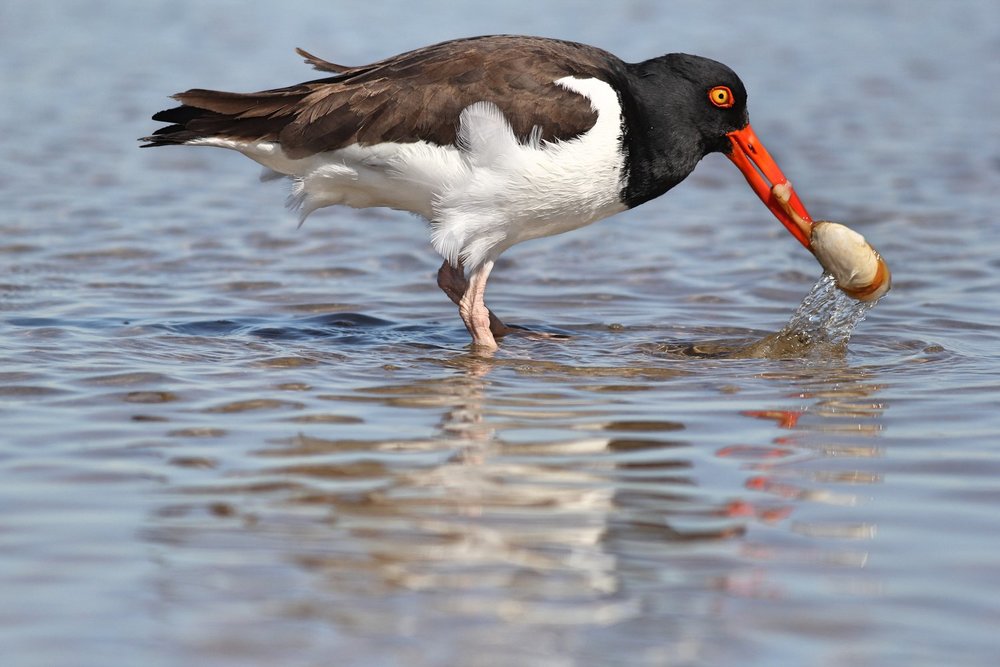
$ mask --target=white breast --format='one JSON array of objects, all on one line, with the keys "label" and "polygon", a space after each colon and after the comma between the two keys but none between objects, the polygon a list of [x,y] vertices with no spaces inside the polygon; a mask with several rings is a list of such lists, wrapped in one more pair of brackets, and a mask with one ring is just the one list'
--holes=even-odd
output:
[{"label": "white breast", "polygon": [[588,132],[572,140],[560,142],[541,142],[535,137],[526,143],[519,143],[497,107],[489,103],[478,103],[466,109],[461,116],[460,137],[467,167],[461,178],[451,182],[436,200],[432,219],[434,247],[451,262],[461,257],[468,266],[475,266],[521,241],[560,233],[580,227],[625,209],[620,197],[624,184],[620,107],[616,92],[602,80],[567,78],[556,81],[560,85],[588,97],[598,114],[597,122]]},{"label": "white breast", "polygon": [[555,83],[588,98],[599,117],[591,130],[569,141],[540,142],[537,132],[525,143],[519,141],[497,106],[486,101],[471,105],[460,114],[459,147],[444,147],[424,142],[349,147],[294,160],[288,159],[276,142],[242,142],[210,138],[191,142],[237,149],[272,171],[295,179],[288,204],[299,211],[302,219],[317,208],[338,204],[359,207],[383,206],[419,214],[431,222],[433,246],[451,263],[461,259],[471,269],[523,240],[564,233],[626,209],[619,196],[624,186],[621,109],[615,89],[601,80],[565,77]]}]

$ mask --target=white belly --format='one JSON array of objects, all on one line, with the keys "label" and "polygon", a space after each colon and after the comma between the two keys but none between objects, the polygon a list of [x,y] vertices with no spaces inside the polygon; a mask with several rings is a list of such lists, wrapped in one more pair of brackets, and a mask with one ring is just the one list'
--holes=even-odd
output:
[{"label": "white belly", "polygon": [[541,142],[536,134],[524,143],[519,142],[497,106],[487,102],[475,103],[461,112],[458,147],[444,147],[424,142],[363,146],[356,145],[295,160],[288,159],[277,143],[203,139],[193,143],[235,148],[278,174],[291,177],[294,181],[289,203],[304,218],[318,208],[339,204],[360,208],[382,206],[417,213],[431,222],[433,247],[453,264],[460,259],[471,269],[519,242],[572,230],[626,209],[620,196],[624,183],[620,105],[615,91],[601,80],[566,77],[555,83],[588,97],[599,116],[593,128],[568,142]]}]

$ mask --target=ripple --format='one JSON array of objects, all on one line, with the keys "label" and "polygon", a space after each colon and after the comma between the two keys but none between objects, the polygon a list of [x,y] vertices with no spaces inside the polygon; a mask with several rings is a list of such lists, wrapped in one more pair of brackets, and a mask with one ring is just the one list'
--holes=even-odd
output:
[{"label": "ripple", "polygon": [[81,382],[89,385],[106,386],[120,386],[150,384],[162,384],[170,381],[170,377],[160,373],[154,372],[135,371],[135,372],[116,373],[99,375],[83,378]]},{"label": "ripple", "polygon": [[228,434],[227,430],[219,428],[207,427],[186,427],[188,428],[175,429],[167,432],[168,437],[182,438],[220,438]]},{"label": "ripple", "polygon": [[315,413],[317,414],[298,415],[289,419],[288,421],[305,424],[354,424],[363,423],[364,421],[361,417],[346,415],[323,413]]},{"label": "ripple", "polygon": [[8,385],[4,386],[0,386],[0,397],[21,398],[42,397],[62,395],[67,393],[65,390],[53,387],[32,385]]},{"label": "ripple", "polygon": [[125,394],[123,401],[130,403],[143,403],[147,404],[160,403],[167,403],[177,401],[179,397],[172,392],[164,391],[135,391]]},{"label": "ripple", "polygon": [[[998,52],[994,3],[878,3],[791,3],[743,16],[756,42],[757,73],[733,40],[711,42],[723,62],[744,60],[762,130],[816,213],[848,222],[884,251],[897,273],[893,292],[841,343],[777,336],[821,270],[749,195],[726,160],[709,156],[683,186],[613,221],[514,248],[496,263],[487,302],[507,322],[525,327],[490,357],[474,353],[455,307],[435,286],[436,259],[423,224],[397,212],[328,208],[299,229],[281,207],[282,190],[256,184],[252,166],[228,151],[136,150],[121,134],[149,124],[150,99],[195,84],[191,72],[225,72],[235,90],[269,86],[270,57],[320,25],[356,62],[382,57],[356,26],[377,26],[386,6],[361,2],[355,22],[330,22],[329,3],[303,1],[290,13],[275,3],[225,3],[151,0],[122,10],[53,12],[43,3],[7,3],[13,13],[0,56],[14,104],[0,105],[4,134],[0,366],[1,642],[7,662],[106,664],[323,664],[558,665],[992,664],[995,660],[1000,322],[995,160],[985,139]],[[651,50],[681,24],[693,38],[716,35],[725,3],[649,3],[592,28],[615,52]],[[530,14],[542,28],[567,29],[560,12],[495,3],[490,18]],[[409,11],[408,41],[439,29],[443,13]],[[485,19],[452,12],[456,30]],[[151,24],[179,39],[148,39]],[[88,76],[64,76],[67,62]],[[972,90],[980,104],[956,104]],[[836,79],[838,101],[823,88]]]},{"label": "ripple", "polygon": [[298,410],[304,408],[304,404],[298,402],[274,399],[251,399],[228,402],[208,408],[203,409],[202,412],[209,413],[236,413],[260,411],[281,410]]}]

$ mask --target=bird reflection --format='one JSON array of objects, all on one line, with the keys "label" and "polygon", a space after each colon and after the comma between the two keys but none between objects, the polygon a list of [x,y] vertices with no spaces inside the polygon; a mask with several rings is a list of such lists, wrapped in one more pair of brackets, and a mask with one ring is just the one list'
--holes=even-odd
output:
[{"label": "bird reflection", "polygon": [[[277,543],[280,555],[319,583],[308,595],[310,615],[331,617],[334,624],[380,635],[399,627],[431,636],[445,631],[460,618],[511,627],[552,626],[627,627],[652,641],[663,641],[663,620],[685,618],[712,624],[718,611],[707,613],[705,598],[781,597],[784,568],[790,563],[819,562],[856,569],[867,561],[863,543],[874,536],[875,525],[865,520],[823,520],[810,506],[859,507],[858,486],[881,481],[865,462],[878,457],[883,405],[877,398],[881,387],[843,359],[787,365],[748,377],[743,383],[766,387],[766,399],[741,398],[726,419],[771,422],[775,430],[767,441],[733,443],[705,451],[704,421],[671,418],[684,410],[665,404],[662,418],[628,411],[638,392],[701,381],[689,368],[665,370],[663,364],[589,370],[567,363],[469,355],[442,360],[436,375],[366,387],[330,400],[364,402],[388,417],[389,437],[330,438],[328,433],[356,427],[295,424],[303,430],[256,450],[251,471],[205,489],[185,489],[185,494],[218,508],[221,493],[228,511],[200,513],[176,507],[158,516],[158,540],[176,550],[186,544],[213,543],[224,534],[241,546]],[[403,410],[431,418],[418,436],[392,428],[391,417]],[[516,375],[545,375],[545,392],[527,390]],[[767,539],[777,530],[800,538],[794,545]],[[730,383],[719,391],[722,402],[741,391]],[[785,405],[773,406],[776,385]],[[403,421],[411,425],[420,421],[409,412]]]}]

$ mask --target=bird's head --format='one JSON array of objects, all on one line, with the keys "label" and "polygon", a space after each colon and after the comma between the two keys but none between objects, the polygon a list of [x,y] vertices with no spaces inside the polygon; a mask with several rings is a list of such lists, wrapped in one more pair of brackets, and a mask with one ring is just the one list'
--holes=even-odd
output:
[{"label": "bird's head", "polygon": [[[811,250],[812,219],[787,179],[756,135],[749,122],[746,87],[734,71],[725,65],[711,59],[685,54],[669,54],[640,64],[639,76],[648,81],[662,78],[660,85],[655,85],[663,113],[670,119],[684,118],[688,127],[696,130],[702,156],[715,152],[723,153],[739,168],[751,187],[772,213],[805,247]],[[787,201],[779,202],[772,193],[774,186],[787,184],[790,192]],[[789,208],[796,214],[790,216]]]}]

